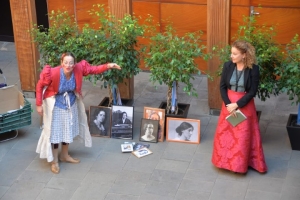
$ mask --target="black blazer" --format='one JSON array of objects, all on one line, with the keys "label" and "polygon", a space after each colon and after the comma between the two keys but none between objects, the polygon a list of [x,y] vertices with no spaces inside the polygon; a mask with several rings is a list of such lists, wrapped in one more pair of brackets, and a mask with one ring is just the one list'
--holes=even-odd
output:
[{"label": "black blazer", "polygon": [[[247,67],[244,72],[244,85],[246,94],[240,99],[236,102],[239,108],[243,107],[253,98],[254,98],[258,89],[259,81],[259,66],[253,64],[252,69],[251,69]],[[220,83],[220,91],[222,99],[225,104],[226,105],[232,103],[229,99],[227,92],[227,90],[231,88],[230,84],[230,80],[234,70],[236,66],[236,64],[231,61],[227,61],[229,62],[225,62],[223,68]]]}]

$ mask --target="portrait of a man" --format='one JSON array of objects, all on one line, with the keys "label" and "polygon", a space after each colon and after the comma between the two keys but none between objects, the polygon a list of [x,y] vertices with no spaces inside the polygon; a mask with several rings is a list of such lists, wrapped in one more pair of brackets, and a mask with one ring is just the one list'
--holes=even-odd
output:
[{"label": "portrait of a man", "polygon": [[93,106],[91,106],[90,109],[89,125],[90,131],[92,136],[99,136],[106,137],[110,137],[110,126],[111,110],[109,107]]},{"label": "portrait of a man", "polygon": [[125,106],[113,105],[112,108],[112,119],[111,136],[112,138],[127,139],[133,139],[133,111],[134,107],[132,106]]}]

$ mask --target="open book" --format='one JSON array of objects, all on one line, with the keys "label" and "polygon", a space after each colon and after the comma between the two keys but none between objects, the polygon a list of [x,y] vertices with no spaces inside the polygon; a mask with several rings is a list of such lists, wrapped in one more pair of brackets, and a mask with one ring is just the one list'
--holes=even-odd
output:
[{"label": "open book", "polygon": [[237,115],[236,117],[229,115],[226,117],[226,119],[231,125],[235,127],[237,125],[243,121],[247,119],[247,118],[239,109],[237,110],[236,111],[236,115]]}]

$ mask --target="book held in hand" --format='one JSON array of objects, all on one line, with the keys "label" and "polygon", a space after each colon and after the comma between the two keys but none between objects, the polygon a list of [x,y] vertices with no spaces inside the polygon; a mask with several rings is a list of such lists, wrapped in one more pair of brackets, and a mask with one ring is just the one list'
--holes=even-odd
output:
[{"label": "book held in hand", "polygon": [[247,118],[239,109],[237,110],[236,111],[236,117],[232,116],[233,115],[228,115],[226,118],[226,119],[231,125],[235,127],[237,125],[247,119]]}]

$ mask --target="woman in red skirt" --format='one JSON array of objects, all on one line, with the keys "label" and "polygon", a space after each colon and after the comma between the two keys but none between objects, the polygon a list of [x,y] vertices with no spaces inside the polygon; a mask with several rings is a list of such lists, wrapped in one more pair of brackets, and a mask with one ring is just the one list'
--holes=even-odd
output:
[{"label": "woman in red skirt", "polygon": [[[240,173],[246,173],[249,166],[261,173],[267,172],[267,168],[265,160],[261,141],[259,124],[256,112],[256,108],[254,103],[254,99],[259,85],[259,66],[255,65],[255,49],[250,43],[243,41],[236,41],[232,44],[231,53],[231,61],[229,61],[224,64],[220,83],[220,91],[223,102],[214,140],[214,145],[212,159],[212,163],[217,167]],[[237,108],[248,118],[234,127],[225,118],[230,115],[235,117]]]}]

